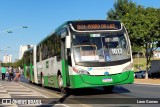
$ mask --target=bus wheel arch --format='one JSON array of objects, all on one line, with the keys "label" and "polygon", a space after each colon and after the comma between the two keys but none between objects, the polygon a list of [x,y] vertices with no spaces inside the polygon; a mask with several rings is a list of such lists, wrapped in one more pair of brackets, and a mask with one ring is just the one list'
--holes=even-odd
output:
[{"label": "bus wheel arch", "polygon": [[63,80],[62,75],[60,71],[61,70],[58,70],[57,75],[58,82],[58,86],[61,92],[65,94],[68,92],[66,90],[63,86]]}]

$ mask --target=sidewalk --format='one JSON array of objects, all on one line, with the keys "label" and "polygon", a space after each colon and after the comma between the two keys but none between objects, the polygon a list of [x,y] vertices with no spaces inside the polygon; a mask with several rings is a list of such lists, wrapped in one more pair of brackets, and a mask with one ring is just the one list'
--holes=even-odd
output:
[{"label": "sidewalk", "polygon": [[160,85],[160,79],[136,79],[135,78],[134,83],[145,84],[159,85]]}]

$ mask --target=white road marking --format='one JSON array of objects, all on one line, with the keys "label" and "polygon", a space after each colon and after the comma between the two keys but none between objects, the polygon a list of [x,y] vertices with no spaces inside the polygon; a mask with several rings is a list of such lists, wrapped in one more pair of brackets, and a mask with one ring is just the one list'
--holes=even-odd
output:
[{"label": "white road marking", "polygon": [[[48,92],[42,89],[38,89],[38,88],[32,86],[22,82],[20,82],[20,83],[28,86],[40,91],[42,91],[46,93],[51,94],[51,93],[52,92]],[[92,107],[90,105],[84,104],[79,104],[80,106],[81,107]],[[61,98],[63,97],[54,93],[52,93],[54,95],[60,98]],[[78,103],[75,105],[78,106],[76,105],[80,102],[78,102],[74,100],[70,100],[72,101],[76,103]],[[59,107],[59,105],[64,105],[62,104],[57,105],[59,104],[55,104]],[[69,106],[65,105],[63,106],[67,107]],[[48,98],[49,98],[49,97],[48,96]],[[55,107],[56,107],[56,106],[55,105]]]},{"label": "white road marking", "polygon": [[10,98],[12,97],[8,94],[0,94],[0,98]]},{"label": "white road marking", "polygon": [[20,96],[18,97],[25,96],[23,97],[28,96],[26,97],[30,96],[34,96],[32,97],[36,96],[37,97],[38,96],[44,98],[48,98],[48,97],[31,89],[20,84],[16,82],[11,82],[3,81],[1,82],[0,83],[0,87],[1,85],[0,92],[0,98],[12,98],[16,97]]},{"label": "white road marking", "polygon": [[[46,92],[45,90],[41,89],[39,89],[30,85],[20,82],[23,84],[33,88],[40,91]],[[52,94],[54,94],[56,96],[60,98],[62,97],[62,96],[52,93]],[[48,92],[47,93],[51,94],[50,92]],[[47,98],[49,98],[48,96]]]},{"label": "white road marking", "polygon": [[0,93],[4,92],[8,92],[7,91],[2,89],[2,91],[0,88]]}]

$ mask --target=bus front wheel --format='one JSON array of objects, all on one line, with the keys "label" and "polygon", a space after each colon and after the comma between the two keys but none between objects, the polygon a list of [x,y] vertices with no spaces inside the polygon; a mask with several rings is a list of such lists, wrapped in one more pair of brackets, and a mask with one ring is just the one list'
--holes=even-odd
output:
[{"label": "bus front wheel", "polygon": [[104,91],[108,93],[112,93],[113,91],[114,86],[103,86]]},{"label": "bus front wheel", "polygon": [[58,83],[60,91],[65,94],[68,92],[66,90],[63,86],[63,82],[62,75],[58,75]]}]

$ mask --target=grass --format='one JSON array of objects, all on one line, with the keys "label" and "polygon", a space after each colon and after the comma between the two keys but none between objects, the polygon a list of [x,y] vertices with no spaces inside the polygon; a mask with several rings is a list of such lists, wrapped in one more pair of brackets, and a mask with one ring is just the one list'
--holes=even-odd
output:
[{"label": "grass", "polygon": [[[146,58],[135,58],[133,59],[134,65],[134,71],[138,71],[140,70],[135,67],[137,65],[141,66],[142,71],[143,70],[146,70]],[[160,59],[153,59],[153,58],[150,60],[160,60]],[[150,64],[149,65],[150,67]]]},{"label": "grass", "polygon": [[146,69],[146,58],[134,58],[133,60],[134,64],[134,71],[138,71],[139,69],[136,68],[135,65],[137,65],[141,66],[141,69],[144,70]]}]

